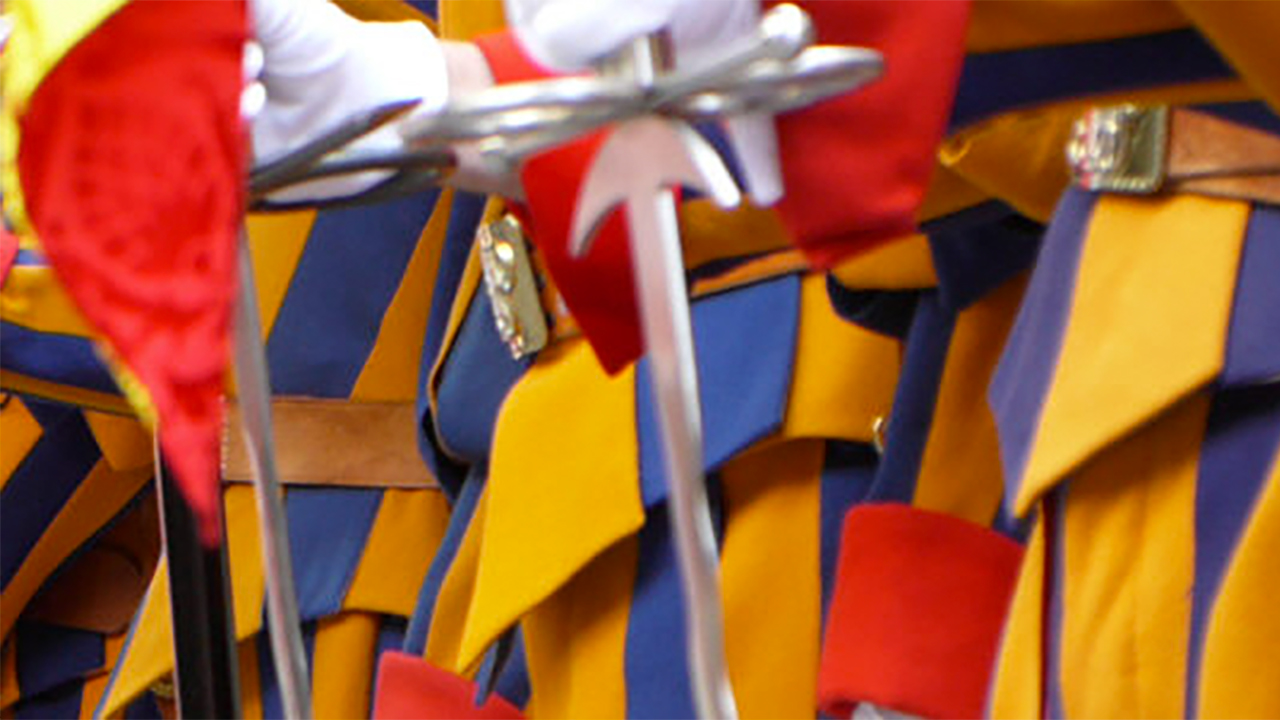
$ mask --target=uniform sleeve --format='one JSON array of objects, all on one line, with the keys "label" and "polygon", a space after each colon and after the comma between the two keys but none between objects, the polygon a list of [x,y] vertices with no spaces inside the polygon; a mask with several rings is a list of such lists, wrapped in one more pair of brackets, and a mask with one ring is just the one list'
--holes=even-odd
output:
[{"label": "uniform sleeve", "polygon": [[1280,109],[1280,46],[1275,41],[1275,29],[1280,26],[1280,5],[1267,2],[1213,2],[1206,0],[1178,0],[1177,5],[1252,87],[1260,93],[1273,109]]},{"label": "uniform sleeve", "polygon": [[[963,55],[963,41],[968,2],[904,4],[871,2],[804,2],[814,20],[822,43],[870,46],[885,54],[887,74],[870,88],[778,118],[779,145],[787,196],[775,207],[792,238],[815,265],[824,267],[910,232],[931,173],[935,147],[941,138]],[[523,172],[529,225],[566,302],[607,369],[615,371],[640,355],[641,346],[625,232],[615,213],[583,262],[567,258],[568,232],[581,179],[600,139],[593,136],[530,161]],[[478,40],[499,83],[546,77],[550,73],[529,58],[511,34],[502,34]]]}]

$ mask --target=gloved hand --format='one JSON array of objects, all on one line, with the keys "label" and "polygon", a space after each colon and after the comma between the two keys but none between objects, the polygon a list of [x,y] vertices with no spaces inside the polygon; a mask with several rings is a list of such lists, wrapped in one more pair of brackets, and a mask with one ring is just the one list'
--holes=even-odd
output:
[{"label": "gloved hand", "polygon": [[[448,77],[441,45],[424,24],[416,22],[361,22],[325,0],[250,0],[253,33],[263,52],[265,63],[261,79],[266,89],[266,104],[252,123],[254,150],[258,160],[269,160],[321,134],[358,111],[395,101],[421,99],[420,112],[431,112],[443,106],[448,95]],[[397,140],[393,133],[383,132],[364,141],[375,145]]]},{"label": "gloved hand", "polygon": [[635,38],[670,27],[678,65],[696,64],[699,54],[718,48],[751,33],[759,16],[760,0],[504,0],[508,21],[531,56],[549,68],[561,71],[579,70],[616,51]]}]

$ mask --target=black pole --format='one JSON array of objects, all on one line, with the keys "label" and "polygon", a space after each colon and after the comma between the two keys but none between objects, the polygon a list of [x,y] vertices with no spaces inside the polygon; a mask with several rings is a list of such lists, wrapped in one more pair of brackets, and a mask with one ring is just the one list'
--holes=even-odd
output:
[{"label": "black pole", "polygon": [[[195,516],[182,497],[162,456],[157,452],[157,488],[160,500],[162,536],[168,564],[175,660],[174,685],[179,717],[187,719],[241,718],[241,711],[237,657],[225,540],[216,547],[207,549],[200,541]],[[219,503],[219,523],[225,526]]]}]

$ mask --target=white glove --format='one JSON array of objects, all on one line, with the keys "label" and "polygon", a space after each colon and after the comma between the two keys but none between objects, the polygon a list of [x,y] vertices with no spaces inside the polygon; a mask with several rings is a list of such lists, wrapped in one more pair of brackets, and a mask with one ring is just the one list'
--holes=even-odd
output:
[{"label": "white glove", "polygon": [[[253,147],[257,161],[268,161],[300,146],[360,111],[396,101],[418,99],[422,101],[416,112],[435,112],[445,104],[449,91],[448,74],[440,42],[419,22],[363,22],[345,14],[341,9],[325,0],[250,0],[254,33],[263,50],[266,103],[252,122]],[[322,198],[355,193],[386,177],[386,173],[363,173],[357,176],[327,179],[276,194],[276,199]],[[363,149],[392,149],[400,146],[399,136],[388,126],[360,140]]]},{"label": "white glove", "polygon": [[517,35],[534,59],[550,68],[561,71],[579,70],[616,51],[635,38],[670,27],[678,65],[696,64],[698,55],[750,34],[758,20],[760,0],[504,0],[507,16]]}]

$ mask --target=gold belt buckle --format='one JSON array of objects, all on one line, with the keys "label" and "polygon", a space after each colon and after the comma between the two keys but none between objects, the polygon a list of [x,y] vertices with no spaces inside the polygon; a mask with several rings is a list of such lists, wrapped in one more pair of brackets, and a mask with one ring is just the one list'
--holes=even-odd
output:
[{"label": "gold belt buckle", "polygon": [[538,286],[521,225],[515,217],[508,213],[495,221],[482,225],[477,238],[486,292],[489,298],[496,328],[501,339],[507,346],[513,357],[518,360],[542,349],[548,342],[548,325],[543,310]]},{"label": "gold belt buckle", "polygon": [[1168,106],[1140,107],[1126,104],[1116,106],[1091,109],[1075,123],[1066,151],[1068,163],[1076,183],[1087,190],[1137,194],[1157,193],[1165,179],[1169,118]]}]

